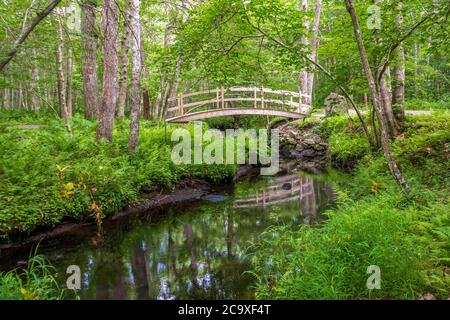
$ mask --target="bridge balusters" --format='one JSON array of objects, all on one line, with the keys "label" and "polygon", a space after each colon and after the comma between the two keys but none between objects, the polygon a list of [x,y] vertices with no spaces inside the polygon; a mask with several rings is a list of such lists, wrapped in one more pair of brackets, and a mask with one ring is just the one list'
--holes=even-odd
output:
[{"label": "bridge balusters", "polygon": [[216,88],[216,106],[218,110],[219,108],[219,98],[220,100],[219,93],[219,88]]},{"label": "bridge balusters", "polygon": [[265,89],[261,88],[261,109],[264,109],[264,90]]},{"label": "bridge balusters", "polygon": [[181,93],[180,96],[179,106],[180,108],[180,114],[183,115],[184,113],[184,100],[183,93]]}]

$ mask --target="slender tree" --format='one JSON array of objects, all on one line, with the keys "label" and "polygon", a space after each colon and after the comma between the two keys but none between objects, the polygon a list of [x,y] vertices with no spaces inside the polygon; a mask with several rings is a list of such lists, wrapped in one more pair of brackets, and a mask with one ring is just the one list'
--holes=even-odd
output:
[{"label": "slender tree", "polygon": [[[315,7],[314,19],[312,29],[311,50],[310,59],[317,62],[318,60],[318,56],[317,51],[318,53],[319,39],[319,29],[321,13],[322,4],[322,0],[316,0]],[[314,85],[314,76],[315,76],[314,72],[308,72],[307,94],[309,95],[309,104],[313,103],[312,102],[312,97]],[[312,70],[314,70],[316,66],[312,66]]]},{"label": "slender tree", "polygon": [[97,4],[97,0],[83,0],[81,3],[81,28],[83,52],[82,72],[83,82],[84,103],[85,117],[89,119],[97,118],[98,113],[98,106],[99,102],[97,73],[96,69],[97,65],[96,59],[97,49],[96,15]]},{"label": "slender tree", "polygon": [[359,52],[360,57],[368,84],[375,109],[379,122],[381,137],[381,142],[384,154],[388,164],[391,173],[394,177],[405,193],[409,193],[410,189],[409,185],[403,176],[393,156],[391,147],[389,141],[389,129],[385,113],[385,109],[383,106],[383,100],[376,81],[373,75],[369,62],[368,57],[362,37],[362,34],[357,14],[352,0],[343,0],[350,15]]},{"label": "slender tree", "polygon": [[73,86],[72,82],[73,74],[73,51],[71,47],[67,48],[66,70],[66,77],[67,81],[66,88],[66,95],[67,111],[70,116],[74,115],[73,114],[73,90],[72,86]]},{"label": "slender tree", "polygon": [[141,44],[140,33],[141,29],[140,22],[140,0],[131,0],[130,5],[130,19],[131,39],[132,61],[131,86],[131,90],[130,94],[131,98],[130,132],[129,143],[129,148],[131,152],[135,152],[137,148],[139,140],[139,121],[140,113],[141,91],[140,85],[141,69]]},{"label": "slender tree", "polygon": [[117,116],[122,119],[124,118],[126,101],[127,96],[128,82],[128,73],[129,53],[131,36],[130,21],[130,14],[129,5],[128,3],[124,11],[123,24],[123,31],[121,41],[120,65],[119,68],[120,77],[119,84],[119,92],[117,106]]},{"label": "slender tree", "polygon": [[100,106],[97,133],[97,140],[104,140],[112,141],[112,136],[116,106],[118,89],[118,78],[117,74],[118,66],[118,24],[117,5],[114,0],[104,0],[102,11],[102,28],[104,40],[104,50],[103,85],[103,93],[102,102]]},{"label": "slender tree", "polygon": [[[307,15],[306,16],[308,9],[308,1],[306,0],[301,0],[301,10],[304,14],[303,19],[303,33],[304,33],[301,39],[301,42],[303,46],[307,46],[308,44],[308,40],[307,35],[309,31],[309,23]],[[299,76],[299,88],[301,93],[306,94],[308,91],[308,72],[306,68],[302,68],[300,71]],[[309,103],[308,99],[302,102],[307,103]]]},{"label": "slender tree", "polygon": [[[400,44],[397,49],[394,50],[394,56],[393,63],[394,61],[393,76],[393,88],[392,103],[393,107],[394,115],[397,121],[400,122],[404,121],[405,117],[404,105],[405,95],[405,55],[404,48],[403,44]],[[400,29],[403,23],[402,8],[402,1],[398,1],[398,15],[396,19],[396,23],[397,29]]]},{"label": "slender tree", "polygon": [[67,107],[66,94],[66,84],[63,64],[64,58],[63,54],[64,48],[64,40],[62,22],[62,13],[57,13],[57,23],[58,39],[58,43],[56,53],[57,72],[58,86],[58,92],[60,108],[60,114],[63,119],[65,125],[68,132],[70,133],[73,131],[71,130],[70,117],[71,115]]}]

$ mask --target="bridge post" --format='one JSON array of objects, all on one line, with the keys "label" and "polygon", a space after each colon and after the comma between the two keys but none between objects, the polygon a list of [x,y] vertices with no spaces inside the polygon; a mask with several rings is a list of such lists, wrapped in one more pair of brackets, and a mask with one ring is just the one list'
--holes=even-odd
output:
[{"label": "bridge post", "polygon": [[299,102],[298,109],[298,113],[301,113],[302,99],[302,93],[300,89],[299,94]]},{"label": "bridge post", "polygon": [[224,95],[224,87],[221,87],[221,108],[223,109],[225,108]]},{"label": "bridge post", "polygon": [[264,109],[264,88],[261,88],[261,108]]},{"label": "bridge post", "polygon": [[254,108],[257,109],[257,89],[255,86],[254,91]]},{"label": "bridge post", "polygon": [[220,100],[219,93],[219,88],[216,88],[216,106],[218,110],[219,108],[219,103],[220,105],[219,98]]},{"label": "bridge post", "polygon": [[179,102],[180,112],[182,116],[184,113],[184,108],[183,103],[184,105],[183,99],[184,101],[183,93],[181,93],[180,96],[180,104]]}]

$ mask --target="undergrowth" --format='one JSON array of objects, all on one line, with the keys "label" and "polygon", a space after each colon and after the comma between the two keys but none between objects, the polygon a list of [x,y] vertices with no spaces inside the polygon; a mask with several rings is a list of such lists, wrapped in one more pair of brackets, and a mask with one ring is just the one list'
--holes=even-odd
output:
[{"label": "undergrowth", "polygon": [[[317,129],[330,139],[333,156],[344,159],[356,150],[361,150],[357,165],[348,184],[337,189],[339,206],[327,212],[329,220],[316,228],[310,226],[294,227],[273,227],[263,234],[260,241],[249,249],[253,268],[250,272],[257,278],[256,296],[261,299],[414,299],[425,293],[432,293],[436,298],[447,299],[450,293],[450,255],[449,150],[450,139],[449,116],[445,114],[434,114],[430,116],[420,116],[408,117],[404,135],[398,138],[393,145],[395,156],[413,189],[410,196],[405,198],[388,172],[387,165],[381,154],[369,152],[359,138],[355,139],[355,131],[345,118],[332,119],[321,124]],[[381,289],[369,290],[365,284],[369,276],[366,272],[370,265],[378,265],[381,270]],[[333,147],[335,141],[343,142]]]},{"label": "undergrowth", "polygon": [[[73,136],[68,135],[59,118],[25,113],[14,113],[2,112],[0,119],[0,241],[11,235],[27,233],[44,226],[52,226],[67,220],[96,219],[98,223],[105,217],[118,211],[131,202],[137,199],[142,189],[150,185],[166,188],[174,188],[177,182],[184,178],[199,178],[211,181],[220,181],[232,178],[236,170],[235,165],[175,165],[171,159],[171,150],[175,142],[171,142],[171,134],[176,126],[168,126],[166,134],[163,125],[154,125],[146,121],[141,124],[139,148],[135,155],[131,155],[128,148],[129,121],[115,123],[113,143],[95,142],[96,123],[75,115],[73,119]],[[30,128],[22,126],[31,124],[41,126]]]}]

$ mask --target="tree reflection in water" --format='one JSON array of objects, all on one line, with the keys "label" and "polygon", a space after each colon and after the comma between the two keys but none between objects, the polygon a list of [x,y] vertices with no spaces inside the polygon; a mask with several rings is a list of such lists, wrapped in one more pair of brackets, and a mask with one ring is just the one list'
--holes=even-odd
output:
[{"label": "tree reflection in water", "polygon": [[333,202],[334,196],[331,185],[315,177],[309,177],[299,174],[291,175],[238,183],[227,201],[210,203],[204,202],[184,210],[176,209],[168,210],[168,217],[157,223],[151,223],[142,219],[129,223],[117,225],[106,233],[99,244],[85,243],[71,249],[64,248],[56,249],[62,258],[55,262],[63,271],[69,264],[78,264],[84,273],[83,286],[80,295],[82,299],[253,299],[253,280],[251,276],[244,272],[250,268],[246,257],[247,249],[267,227],[280,224],[310,224],[320,221],[320,214]]}]

